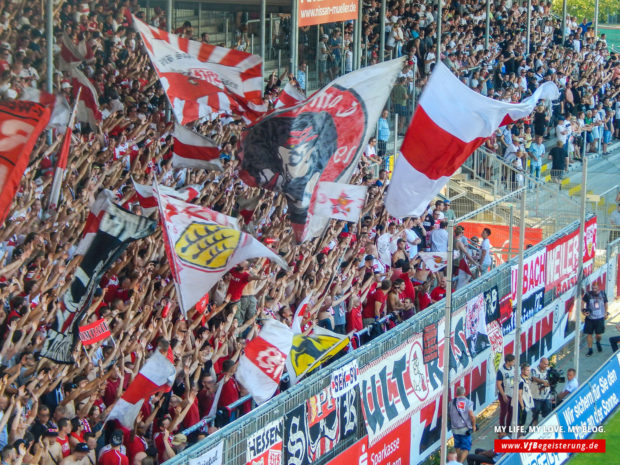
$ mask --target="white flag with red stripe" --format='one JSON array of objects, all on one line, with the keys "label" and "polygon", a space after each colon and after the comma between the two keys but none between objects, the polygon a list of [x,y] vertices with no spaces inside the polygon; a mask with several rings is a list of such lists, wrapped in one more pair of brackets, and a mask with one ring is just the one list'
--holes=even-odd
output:
[{"label": "white flag with red stripe", "polygon": [[94,58],[94,54],[91,48],[85,40],[76,45],[67,33],[63,33],[60,43],[61,49],[59,59],[59,69],[65,71],[69,70],[74,66],[81,64],[83,62]]},{"label": "white flag with red stripe", "polygon": [[246,260],[259,257],[266,257],[288,270],[287,264],[282,258],[250,235],[239,230],[236,219],[200,206],[190,204],[163,194],[158,186],[154,186],[163,227],[164,244],[176,286],[181,311],[185,314],[234,266]]},{"label": "white flag with red stripe", "polygon": [[108,416],[106,421],[116,419],[125,427],[131,429],[134,425],[136,419],[144,402],[158,392],[165,392],[169,390],[173,383],[176,376],[176,371],[174,366],[167,356],[156,350],[152,356],[148,359],[128,388],[114,406]]},{"label": "white flag with red stripe", "polygon": [[52,112],[47,127],[50,128],[58,129],[60,133],[64,132],[66,130],[71,114],[71,109],[64,96],[60,95],[55,96],[39,89],[27,86],[25,87],[20,99],[21,100],[31,101],[39,103],[47,107],[51,108]]},{"label": "white flag with red stripe", "polygon": [[77,115],[78,121],[88,123],[92,129],[96,128],[98,124],[102,119],[102,115],[99,109],[98,97],[95,88],[85,75],[76,67],[72,67],[70,71],[72,78],[72,88],[74,98],[77,98],[78,93],[81,89],[80,95],[78,100]]},{"label": "white flag with red stripe", "polygon": [[447,266],[447,262],[448,252],[419,252],[418,255],[422,260],[431,272],[436,272],[442,269]]},{"label": "white flag with red stripe", "polygon": [[[153,190],[152,186],[145,185],[137,183],[132,177],[132,180],[136,194],[137,200],[141,206],[143,215],[148,216],[155,212],[158,208],[157,199]],[[190,202],[193,200],[200,194],[202,187],[198,185],[191,185],[183,187],[182,189],[176,190],[170,187],[159,185],[159,192],[172,197],[177,198],[185,202]]]},{"label": "white flag with red stripe", "polygon": [[[58,154],[54,177],[48,203],[48,208],[56,210],[60,196],[62,184],[66,170],[71,142],[72,131],[75,124],[75,121],[77,109],[77,100],[72,111],[66,130],[61,147]],[[77,99],[79,99],[81,88],[78,92]]]},{"label": "white flag with red stripe", "polygon": [[529,98],[518,104],[505,103],[485,97],[469,88],[455,77],[443,63],[438,62],[425,88],[402,145],[388,190],[385,203],[388,211],[392,216],[399,217],[421,215],[428,204],[447,182],[452,174],[461,166],[473,151],[477,148],[501,126],[525,117],[531,113],[539,99],[557,99],[559,95],[556,85],[550,82],[543,83]]},{"label": "white flag with red stripe", "polygon": [[219,158],[220,150],[218,144],[211,139],[186,128],[179,124],[175,124],[173,136],[172,164],[174,168],[189,168],[213,170],[222,170],[222,165]]},{"label": "white flag with red stripe", "polygon": [[357,222],[365,203],[367,188],[366,186],[329,182],[320,182],[317,191],[315,210],[314,215],[343,220],[350,222]]},{"label": "white flag with red stripe", "polygon": [[82,239],[78,245],[76,252],[77,255],[83,255],[89,248],[98,230],[102,218],[109,206],[113,204],[115,197],[114,193],[107,189],[100,192],[91,206],[82,235]]},{"label": "white flag with red stripe", "polygon": [[268,110],[262,99],[262,62],[261,57],[244,52],[216,46],[183,38],[148,25],[134,17],[134,27],[141,37],[154,67],[171,104],[176,120],[183,125],[215,113],[229,112],[242,116],[249,121],[256,119]]},{"label": "white flag with red stripe", "polygon": [[258,335],[246,345],[244,352],[240,359],[236,374],[236,380],[246,388],[257,404],[262,404],[271,398],[277,390],[293,341],[293,332],[288,326],[274,319],[267,319]]},{"label": "white flag with red stripe", "polygon": [[274,109],[289,107],[296,105],[304,101],[306,97],[302,91],[295,86],[288,82],[276,100],[274,104]]},{"label": "white flag with red stripe", "polygon": [[298,305],[293,317],[292,324],[292,330],[294,334],[301,334],[308,330],[312,325],[311,312],[315,302],[312,298],[313,294],[311,292]]}]

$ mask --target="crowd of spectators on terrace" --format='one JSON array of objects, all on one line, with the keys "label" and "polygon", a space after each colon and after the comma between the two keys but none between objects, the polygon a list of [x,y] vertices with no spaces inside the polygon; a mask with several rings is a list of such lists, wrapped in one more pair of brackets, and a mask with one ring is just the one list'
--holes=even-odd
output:
[{"label": "crowd of spectators on terrace", "polygon": [[[55,11],[55,38],[58,45],[64,31],[77,43],[85,39],[94,51],[94,58],[81,66],[97,90],[104,121],[96,128],[81,122],[73,143],[61,203],[55,212],[44,208],[50,190],[59,137],[49,145],[43,136],[36,146],[7,222],[0,229],[0,282],[1,314],[0,445],[3,464],[36,464],[107,463],[124,453],[132,464],[161,463],[207,433],[179,434],[210,412],[218,380],[225,382],[217,406],[226,407],[248,393],[232,376],[245,342],[255,336],[263,319],[272,317],[289,324],[298,302],[312,293],[313,323],[341,333],[384,327],[375,321],[389,313],[394,316],[388,326],[413,316],[445,296],[445,276],[430,272],[416,256],[419,251],[447,251],[446,220],[455,218],[448,202],[434,202],[423,218],[390,219],[382,202],[390,174],[383,170],[373,177],[372,165],[384,163],[386,126],[370,141],[352,181],[370,187],[362,219],[358,225],[332,220],[324,236],[300,245],[283,232],[287,226],[285,197],[245,186],[237,176],[236,145],[244,125],[231,114],[200,122],[194,128],[221,143],[223,172],[172,170],[170,158],[172,125],[165,120],[165,96],[126,12],[139,12],[136,0],[82,3],[66,0]],[[594,37],[590,26],[571,17],[567,23],[567,43],[562,47],[560,21],[552,15],[548,5],[533,1],[531,47],[525,50],[525,8],[517,2],[506,0],[492,4],[491,38],[487,50],[484,45],[485,4],[471,0],[444,5],[441,59],[474,91],[500,100],[519,102],[543,81],[552,80],[560,86],[563,96],[550,107],[541,105],[529,121],[511,127],[486,142],[488,148],[514,153],[517,160],[532,157],[533,136],[557,137],[567,157],[578,158],[579,137],[584,137],[593,151],[620,136],[620,69],[617,56],[608,51],[604,38]],[[60,366],[38,357],[47,331],[80,258],[74,253],[94,196],[104,187],[116,193],[119,204],[139,213],[130,177],[147,185],[155,176],[161,184],[178,187],[192,183],[204,186],[195,203],[235,216],[249,198],[257,201],[253,215],[241,224],[256,237],[274,247],[291,265],[291,271],[267,274],[263,260],[243,264],[229,274],[211,291],[208,318],[191,311],[188,319],[181,319],[160,232],[132,245],[106,274],[86,319],[106,318],[114,337],[75,354],[76,365]],[[19,98],[27,86],[43,88],[46,50],[43,4],[0,1],[0,92],[5,99]],[[399,83],[407,92],[396,91],[393,111],[402,111],[420,92],[438,58],[435,54],[436,5],[390,0],[387,11],[386,55],[409,57]],[[103,426],[106,416],[162,336],[172,347],[178,374],[171,395],[155,395],[145,404],[133,431],[114,432],[115,424]],[[328,81],[340,73],[342,58],[349,72],[352,28],[347,25],[342,39],[339,25],[322,25],[321,78]],[[379,62],[379,3],[373,0],[364,8],[363,63]],[[480,248],[467,246],[462,228],[457,228],[460,257],[482,271],[492,264],[487,232]],[[270,81],[265,97],[273,101],[287,79],[294,79],[305,90],[307,62],[301,72]],[[54,76],[55,91],[74,103],[69,77],[57,69]],[[165,28],[165,14],[162,10],[150,20],[153,25]],[[302,39],[301,61],[312,60]],[[180,32],[191,37],[192,28],[185,26]],[[252,408],[250,400],[240,408],[245,413]]]}]

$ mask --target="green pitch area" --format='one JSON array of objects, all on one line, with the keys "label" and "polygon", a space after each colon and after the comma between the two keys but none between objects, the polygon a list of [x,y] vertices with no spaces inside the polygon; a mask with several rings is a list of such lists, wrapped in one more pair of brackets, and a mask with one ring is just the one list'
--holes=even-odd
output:
[{"label": "green pitch area", "polygon": [[605,33],[608,45],[613,45],[617,51],[620,47],[620,26],[613,26],[615,27],[607,26],[601,26],[599,29],[599,33]]},{"label": "green pitch area", "polygon": [[620,410],[617,410],[605,425],[605,432],[591,436],[591,439],[606,439],[606,453],[577,454],[569,461],[569,465],[607,465],[620,463],[619,456],[620,458]]}]

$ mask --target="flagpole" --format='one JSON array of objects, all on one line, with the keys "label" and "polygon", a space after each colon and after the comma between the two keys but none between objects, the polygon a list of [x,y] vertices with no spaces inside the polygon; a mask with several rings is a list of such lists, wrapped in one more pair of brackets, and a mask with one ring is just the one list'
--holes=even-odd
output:
[{"label": "flagpole", "polygon": [[454,245],[454,220],[448,222],[448,246],[447,269],[446,289],[444,323],[443,363],[443,388],[441,414],[441,439],[440,464],[446,464],[447,452],[448,414],[448,404],[450,392],[449,382],[449,366],[451,346],[450,348],[451,324],[452,294],[452,284],[453,262],[452,258]]},{"label": "flagpole", "polygon": [[379,62],[383,62],[385,55],[385,32],[386,10],[386,0],[381,0],[380,17],[380,45]]},{"label": "flagpole", "polygon": [[437,28],[436,35],[436,61],[437,63],[441,61],[441,45],[442,23],[442,0],[438,0]]},{"label": "flagpole", "polygon": [[68,159],[68,153],[70,148],[72,131],[75,124],[75,120],[82,87],[79,87],[68,124],[60,150],[57,156],[55,172],[47,208],[48,211],[57,207],[60,197],[61,187],[66,170]]},{"label": "flagpole", "polygon": [[[172,26],[172,18],[173,0],[167,0],[167,7],[166,28],[168,33],[171,33],[173,31]],[[166,122],[171,122],[171,115],[172,103],[167,96],[166,100],[167,104],[166,105],[165,114]],[[165,95],[168,95],[167,91]]]},{"label": "flagpole", "polygon": [[[53,0],[47,0],[46,7],[46,27],[47,59],[46,67],[47,73],[47,92],[53,95],[53,77],[54,73],[53,52],[54,43],[53,26]],[[47,135],[48,144],[51,145],[53,141],[52,129],[49,129]]]},{"label": "flagpole", "polygon": [[292,0],[292,7],[290,27],[290,44],[291,48],[290,53],[291,54],[290,61],[290,72],[297,76],[298,58],[298,0]]},{"label": "flagpole", "polygon": [[578,258],[578,263],[577,282],[575,300],[575,325],[574,348],[574,361],[575,377],[578,381],[580,358],[580,344],[581,318],[582,294],[581,290],[583,273],[584,237],[585,233],[587,185],[587,178],[588,160],[586,156],[583,159],[583,173],[581,199]]},{"label": "flagpole", "polygon": [[525,228],[525,213],[526,189],[521,190],[520,215],[519,248],[517,284],[517,305],[515,319],[514,354],[516,362],[514,368],[514,383],[512,397],[512,419],[511,423],[513,434],[513,438],[517,440],[518,434],[517,428],[518,422],[518,406],[519,408],[518,396],[520,373],[520,359],[521,349],[520,344],[523,292],[524,256]]},{"label": "flagpole", "polygon": [[262,61],[262,77],[264,80],[265,72],[266,48],[266,0],[261,0],[260,7],[260,54]]}]

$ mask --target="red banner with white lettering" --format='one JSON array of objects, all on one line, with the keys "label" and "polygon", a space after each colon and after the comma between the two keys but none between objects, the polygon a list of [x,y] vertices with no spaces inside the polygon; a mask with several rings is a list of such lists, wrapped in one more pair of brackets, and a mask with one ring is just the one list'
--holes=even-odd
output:
[{"label": "red banner with white lettering", "polygon": [[104,339],[111,336],[111,333],[104,318],[100,319],[87,325],[79,327],[79,334],[80,340],[84,346],[91,345]]},{"label": "red banner with white lettering", "polygon": [[[577,280],[579,240],[579,228],[577,228],[569,234],[560,238],[546,247],[546,291],[554,290],[556,295],[562,294],[575,285]],[[596,216],[586,222],[584,232],[584,251],[583,255],[584,271],[584,277],[591,274],[596,250],[596,235],[597,229]]]},{"label": "red banner with white lettering", "polygon": [[28,163],[31,152],[40,134],[47,124],[50,117],[50,109],[34,102],[14,100],[0,101],[0,223],[4,222],[20,183],[23,174]]}]

